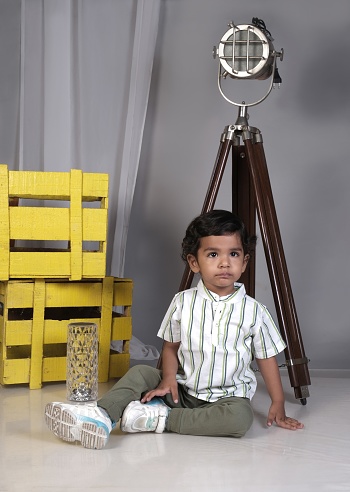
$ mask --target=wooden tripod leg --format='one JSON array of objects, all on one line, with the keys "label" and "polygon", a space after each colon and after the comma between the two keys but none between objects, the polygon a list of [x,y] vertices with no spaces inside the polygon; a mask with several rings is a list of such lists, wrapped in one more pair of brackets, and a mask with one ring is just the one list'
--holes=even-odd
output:
[{"label": "wooden tripod leg", "polygon": [[[232,212],[241,218],[247,229],[248,233],[252,236],[256,234],[256,202],[251,178],[248,166],[246,160],[246,156],[245,147],[240,145],[233,145],[232,160]],[[250,257],[248,265],[240,280],[245,286],[247,294],[254,298],[255,296],[255,282],[256,266],[255,255]]]},{"label": "wooden tripod leg", "polygon": [[254,188],[260,229],[262,236],[267,264],[279,323],[282,334],[288,346],[285,351],[287,366],[291,384],[294,388],[295,397],[300,399],[302,403],[306,404],[306,398],[309,394],[307,386],[311,384],[307,365],[308,361],[305,355],[292,292],[275,208],[267,167],[262,141],[253,144],[248,131],[243,137],[247,158],[247,162]]}]

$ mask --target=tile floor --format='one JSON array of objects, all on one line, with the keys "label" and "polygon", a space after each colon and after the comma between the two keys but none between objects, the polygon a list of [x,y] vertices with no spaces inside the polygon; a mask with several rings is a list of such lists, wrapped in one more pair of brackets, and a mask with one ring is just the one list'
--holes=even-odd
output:
[{"label": "tile floor", "polygon": [[[294,397],[287,374],[281,372],[287,399],[286,406],[288,414],[304,422],[305,430],[293,432],[273,427],[268,429],[264,425],[269,399],[261,381],[253,402],[256,416],[253,426],[243,439],[184,436],[168,433],[123,434],[118,428],[113,431],[106,448],[100,451],[84,449],[79,445],[62,442],[49,432],[44,422],[43,411],[45,404],[50,401],[65,400],[65,384],[47,384],[40,390],[29,390],[27,386],[14,386],[0,387],[0,491],[4,492],[115,491],[143,492],[148,491],[216,492],[233,491],[304,492],[315,491],[319,492],[350,491],[350,371],[314,371],[311,375],[310,397],[306,406],[302,406]],[[99,385],[100,396],[111,386],[112,382]]]}]

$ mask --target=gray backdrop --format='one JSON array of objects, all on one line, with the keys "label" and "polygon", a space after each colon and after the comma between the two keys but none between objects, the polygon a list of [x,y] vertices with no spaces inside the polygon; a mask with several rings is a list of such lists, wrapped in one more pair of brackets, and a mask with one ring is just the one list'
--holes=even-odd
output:
[{"label": "gray backdrop", "polygon": [[[212,59],[212,47],[219,42],[231,20],[238,24],[251,22],[252,17],[262,18],[273,35],[276,49],[285,48],[285,58],[278,66],[283,80],[281,89],[273,91],[262,104],[250,110],[250,124],[261,129],[282,237],[306,353],[310,360],[310,368],[349,368],[350,322],[346,312],[350,301],[348,282],[350,270],[347,251],[349,242],[348,212],[350,208],[349,123],[349,98],[350,0],[295,0],[291,2],[276,0],[246,0],[240,3],[229,0],[163,0],[155,63],[138,179],[132,213],[127,251],[125,275],[134,280],[133,326],[135,335],[143,341],[160,347],[156,332],[172,297],[177,291],[183,271],[180,248],[185,229],[191,219],[200,212],[218,149],[220,135],[226,125],[235,123],[237,110],[222,98],[217,87],[218,62]],[[0,0],[0,57],[3,71],[0,80],[0,161],[13,166],[16,160],[17,124],[18,119],[20,0]],[[257,251],[257,298],[275,311],[261,241]],[[230,208],[231,195],[230,172],[228,166],[217,202],[217,207]],[[244,84],[265,84],[253,81],[245,82],[231,80],[232,94],[238,94]]]},{"label": "gray backdrop", "polygon": [[[220,41],[231,19],[238,24],[250,23],[253,17],[262,18],[273,35],[275,49],[285,48],[285,58],[278,66],[283,82],[261,105],[250,109],[250,124],[259,128],[262,132],[272,187],[306,355],[310,358],[310,368],[349,368],[350,322],[347,314],[350,297],[348,288],[350,269],[348,254],[349,243],[350,177],[349,153],[350,127],[349,63],[344,55],[350,51],[350,4],[348,0],[297,0],[290,2],[275,0],[247,0],[243,2],[228,0],[166,0],[163,5],[149,111],[127,249],[126,274],[135,279],[134,314],[134,331],[138,337],[157,344],[155,333],[172,296],[177,291],[183,271],[180,248],[185,229],[191,219],[200,212],[216,157],[221,133],[227,124],[235,123],[237,110],[223,99],[217,88],[217,63],[211,56],[212,47]],[[273,310],[274,306],[261,241],[257,253],[258,264],[256,297]],[[217,202],[217,207],[230,208],[231,195],[230,174],[228,166]],[[264,82],[231,80],[232,91],[241,91],[241,84],[257,84],[265,87]]]}]

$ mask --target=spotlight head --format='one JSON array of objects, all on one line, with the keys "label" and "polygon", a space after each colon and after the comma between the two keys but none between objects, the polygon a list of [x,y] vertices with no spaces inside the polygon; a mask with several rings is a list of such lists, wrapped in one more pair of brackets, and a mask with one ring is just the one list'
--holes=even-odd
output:
[{"label": "spotlight head", "polygon": [[273,47],[271,42],[262,30],[258,29],[255,25],[245,24],[236,26],[232,23],[228,24],[230,28],[223,36],[219,44],[217,52],[220,62],[225,72],[225,76],[229,76],[236,79],[256,79],[263,80],[269,77],[272,73],[273,55]]},{"label": "spotlight head", "polygon": [[[265,80],[273,75],[271,85],[265,97],[258,101],[249,105],[257,104],[266,98],[275,83],[276,75],[276,58],[279,57],[282,61],[283,55],[283,50],[276,52],[272,43],[273,39],[270,32],[266,28],[264,21],[254,17],[251,24],[236,25],[232,22],[229,23],[228,30],[221,39],[217,49],[214,45],[213,55],[219,57],[219,89],[224,98],[233,104],[236,104],[224,95],[221,88],[221,79],[230,78],[244,80]],[[278,77],[280,83],[282,78]]]}]

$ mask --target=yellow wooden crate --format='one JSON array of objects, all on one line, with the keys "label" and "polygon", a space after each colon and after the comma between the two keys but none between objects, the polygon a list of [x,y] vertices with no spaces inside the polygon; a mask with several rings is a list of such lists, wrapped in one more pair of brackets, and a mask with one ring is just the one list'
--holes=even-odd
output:
[{"label": "yellow wooden crate", "polygon": [[[98,325],[99,348],[99,382],[106,382],[110,378],[122,377],[129,368],[130,361],[129,346],[132,335],[131,307],[132,303],[132,280],[105,276],[103,279],[74,281],[36,279],[32,280],[12,280],[0,283],[0,349],[1,353],[0,370],[0,384],[4,385],[24,383],[28,383],[31,389],[40,388],[43,382],[64,381],[66,377],[66,348],[68,324],[72,322],[94,322]],[[111,340],[122,340],[122,353],[115,353],[110,350]]]},{"label": "yellow wooden crate", "polygon": [[0,172],[0,281],[15,278],[67,278],[73,280],[79,280],[83,278],[103,278],[106,274],[107,227],[108,213],[108,174],[84,173],[80,170],[74,169],[68,172],[9,171],[7,165],[1,164]]}]

